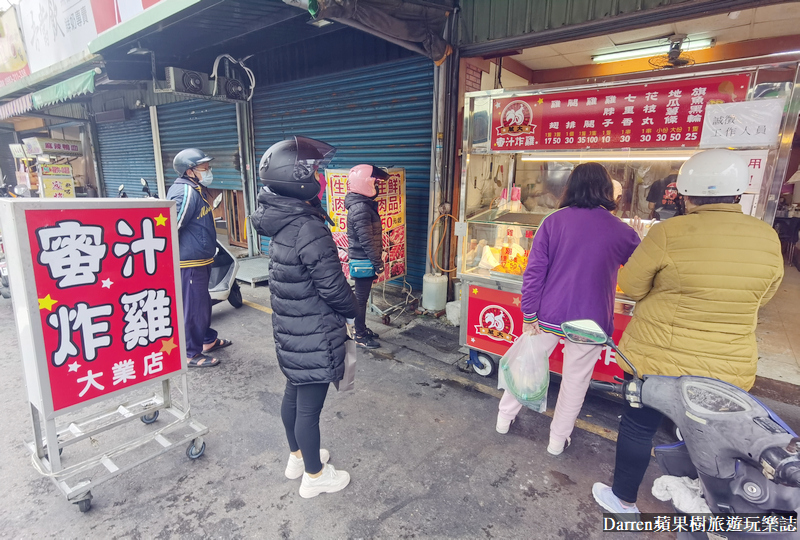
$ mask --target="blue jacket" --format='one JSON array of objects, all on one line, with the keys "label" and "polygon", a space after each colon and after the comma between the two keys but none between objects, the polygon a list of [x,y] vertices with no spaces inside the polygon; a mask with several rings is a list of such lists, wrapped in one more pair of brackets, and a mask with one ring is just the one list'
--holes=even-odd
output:
[{"label": "blue jacket", "polygon": [[204,266],[212,263],[216,250],[216,233],[212,207],[208,200],[209,196],[208,191],[187,178],[182,177],[176,180],[168,191],[167,199],[177,201],[177,220],[179,235],[180,267],[185,268]]}]

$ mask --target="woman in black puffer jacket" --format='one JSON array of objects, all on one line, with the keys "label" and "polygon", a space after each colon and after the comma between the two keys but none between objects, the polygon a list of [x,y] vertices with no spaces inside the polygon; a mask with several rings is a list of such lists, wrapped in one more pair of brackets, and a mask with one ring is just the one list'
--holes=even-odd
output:
[{"label": "woman in black puffer jacket", "polygon": [[291,452],[285,474],[290,479],[303,477],[299,494],[305,498],[341,490],[349,483],[350,475],[327,464],[330,452],[320,448],[319,418],[330,383],[340,381],[344,373],[345,343],[347,339],[346,324],[356,316],[356,301],[343,273],[333,238],[325,223],[330,220],[320,206],[318,196],[321,187],[316,177],[317,171],[333,157],[334,148],[318,141],[298,137],[274,145],[263,155],[259,175],[265,187],[258,196],[259,208],[251,219],[258,233],[270,237],[270,280],[273,331],[279,365],[287,380],[281,413]]},{"label": "woman in black puffer jacket", "polygon": [[347,211],[348,256],[351,261],[362,262],[370,261],[375,273],[372,277],[353,278],[355,285],[355,294],[358,306],[358,313],[355,319],[355,342],[360,347],[371,349],[379,348],[378,335],[366,326],[366,306],[373,282],[384,272],[384,263],[382,257],[382,225],[378,210],[376,180],[385,180],[390,176],[384,171],[371,165],[357,165],[350,170],[348,177],[348,192],[345,198],[345,207]]}]

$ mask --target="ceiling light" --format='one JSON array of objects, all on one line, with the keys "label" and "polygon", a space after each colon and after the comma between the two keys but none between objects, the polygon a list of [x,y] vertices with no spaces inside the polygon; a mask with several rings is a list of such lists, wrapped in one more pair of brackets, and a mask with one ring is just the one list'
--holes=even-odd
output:
[{"label": "ceiling light", "polygon": [[308,21],[308,25],[309,24],[318,28],[320,28],[333,24],[333,21],[325,19],[312,19]]},{"label": "ceiling light", "polygon": [[741,14],[741,11],[733,11],[728,14],[728,18],[732,20],[734,20],[738,19]]},{"label": "ceiling light", "polygon": [[[666,43],[661,45],[647,47],[597,55],[592,57],[593,63],[603,63],[651,57],[669,53],[671,44]],[[682,45],[681,50],[685,52],[694,51],[710,48],[715,44],[715,39],[707,39],[696,39],[684,41]]]},{"label": "ceiling light", "polygon": [[149,50],[139,46],[137,46],[132,48],[126,53],[129,55],[143,55],[150,54],[152,51]]}]

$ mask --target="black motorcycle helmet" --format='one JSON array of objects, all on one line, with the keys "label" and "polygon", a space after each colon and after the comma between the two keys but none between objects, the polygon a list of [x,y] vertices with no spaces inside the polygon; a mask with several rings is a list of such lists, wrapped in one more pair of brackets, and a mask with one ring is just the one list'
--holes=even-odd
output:
[{"label": "black motorcycle helmet", "polygon": [[323,168],[329,163],[336,153],[335,148],[323,142],[300,136],[295,137],[276,143],[267,150],[262,157],[259,167],[259,177],[264,185],[271,191],[277,194],[305,201],[312,200],[320,194],[321,186],[316,174],[318,170]]},{"label": "black motorcycle helmet", "polygon": [[180,151],[175,157],[173,161],[173,167],[177,174],[182,177],[184,176],[187,170],[192,169],[204,163],[207,163],[213,160],[214,158],[207,156],[203,151],[196,148],[191,148]]}]

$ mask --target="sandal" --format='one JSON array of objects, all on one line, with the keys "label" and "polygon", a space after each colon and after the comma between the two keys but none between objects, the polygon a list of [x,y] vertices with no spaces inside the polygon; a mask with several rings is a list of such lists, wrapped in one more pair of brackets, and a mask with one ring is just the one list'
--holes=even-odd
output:
[{"label": "sandal", "polygon": [[202,353],[209,353],[232,345],[232,341],[218,338],[212,347],[208,349],[204,349]]},{"label": "sandal", "polygon": [[199,368],[212,367],[216,366],[220,364],[220,360],[216,358],[209,357],[201,353],[190,359],[189,358],[188,365],[190,367],[195,367]]}]

